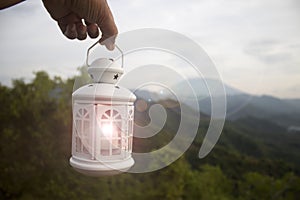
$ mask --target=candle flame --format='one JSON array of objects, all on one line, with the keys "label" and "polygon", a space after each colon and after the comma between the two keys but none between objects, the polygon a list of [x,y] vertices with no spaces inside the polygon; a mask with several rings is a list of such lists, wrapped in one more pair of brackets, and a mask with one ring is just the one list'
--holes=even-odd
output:
[{"label": "candle flame", "polygon": [[101,128],[104,135],[104,136],[109,137],[111,137],[113,133],[113,128],[112,124],[103,124]]}]

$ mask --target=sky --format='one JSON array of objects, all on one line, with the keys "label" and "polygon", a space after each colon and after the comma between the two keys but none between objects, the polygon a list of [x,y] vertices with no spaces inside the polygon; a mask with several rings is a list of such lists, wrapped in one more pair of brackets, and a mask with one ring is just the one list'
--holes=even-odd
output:
[{"label": "sky", "polygon": [[[120,33],[142,28],[161,28],[171,30],[185,35],[199,44],[214,62],[224,82],[233,87],[248,93],[258,95],[270,95],[281,98],[300,98],[300,0],[253,0],[249,1],[233,0],[191,0],[187,1],[173,0],[108,0]],[[87,48],[95,41],[89,39],[84,41],[67,40],[63,35],[54,20],[52,20],[40,1],[36,0],[28,0],[20,4],[0,11],[0,83],[6,85],[11,85],[11,79],[23,78],[28,81],[34,77],[33,73],[43,69],[52,76],[57,75],[64,78],[71,77],[77,73],[77,67],[82,66],[84,62]]]}]

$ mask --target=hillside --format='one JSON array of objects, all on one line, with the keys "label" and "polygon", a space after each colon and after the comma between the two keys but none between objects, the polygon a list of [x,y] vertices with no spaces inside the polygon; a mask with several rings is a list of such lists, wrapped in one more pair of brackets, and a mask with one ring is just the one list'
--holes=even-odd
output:
[{"label": "hillside", "polygon": [[[300,168],[300,132],[290,132],[283,126],[281,126],[276,123],[264,119],[248,116],[233,121],[227,120],[217,146],[225,148],[229,151],[238,152],[244,155],[255,157],[259,159],[262,158],[267,158],[284,161],[292,164]],[[160,139],[159,137],[148,139],[147,142],[152,141],[155,145],[152,146],[164,146],[159,144],[164,140],[164,145],[175,137],[171,133],[176,134],[176,132],[180,123],[180,107],[164,108],[167,110],[168,118],[163,130],[160,132],[165,133],[170,133],[167,141],[164,134],[164,139]],[[199,131],[194,145],[196,145],[199,151],[204,136],[209,125],[210,117],[201,112],[201,117]],[[143,112],[136,111],[136,116],[141,124],[145,125],[149,123],[148,109]],[[149,108],[157,102],[151,102],[148,106]],[[164,101],[159,101],[160,104],[164,105]],[[151,142],[147,144],[152,144]],[[141,146],[146,147],[141,144]]]},{"label": "hillside", "polygon": [[[198,159],[198,152],[209,123],[209,116],[202,115],[197,136],[190,148],[178,160],[167,167],[158,171],[141,174],[130,174],[124,173],[120,175],[96,178],[84,176],[73,170],[69,164],[71,149],[71,128],[72,122],[71,97],[74,81],[73,79],[63,80],[58,77],[52,79],[44,72],[38,72],[30,84],[20,80],[14,80],[12,89],[0,85],[0,99],[1,107],[0,118],[1,122],[0,127],[0,199],[122,199],[202,199],[206,200],[229,199],[249,200],[256,199],[296,199],[300,196],[299,149],[299,132],[286,132],[286,128],[278,125],[270,121],[257,118],[244,117],[235,121],[227,121],[220,139],[211,153],[204,159]],[[148,152],[166,145],[171,141],[175,134],[180,120],[180,109],[175,102],[160,100],[161,105],[167,106],[166,111],[168,118],[163,130],[153,137],[148,139],[139,139],[135,138],[133,143],[135,152]],[[153,101],[145,110],[136,111],[136,122],[147,123],[147,112]],[[168,158],[163,154],[159,160],[163,161]]]}]

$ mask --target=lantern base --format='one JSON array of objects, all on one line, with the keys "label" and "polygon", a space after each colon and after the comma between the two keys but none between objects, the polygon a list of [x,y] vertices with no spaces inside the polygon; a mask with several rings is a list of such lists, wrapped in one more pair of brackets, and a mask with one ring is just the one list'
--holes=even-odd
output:
[{"label": "lantern base", "polygon": [[70,165],[77,171],[83,174],[90,176],[95,176],[93,177],[101,176],[114,175],[119,174],[125,172],[129,169],[134,165],[134,161],[132,157],[129,158],[125,160],[102,162],[94,160],[88,161],[90,160],[85,160],[79,159],[74,156],[70,158]]}]

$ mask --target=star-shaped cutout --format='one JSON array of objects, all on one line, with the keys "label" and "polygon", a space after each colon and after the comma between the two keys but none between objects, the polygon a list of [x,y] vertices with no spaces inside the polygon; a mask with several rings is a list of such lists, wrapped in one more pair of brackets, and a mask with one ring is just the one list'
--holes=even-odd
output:
[{"label": "star-shaped cutout", "polygon": [[116,80],[118,79],[119,75],[120,74],[115,74],[113,79]]}]

